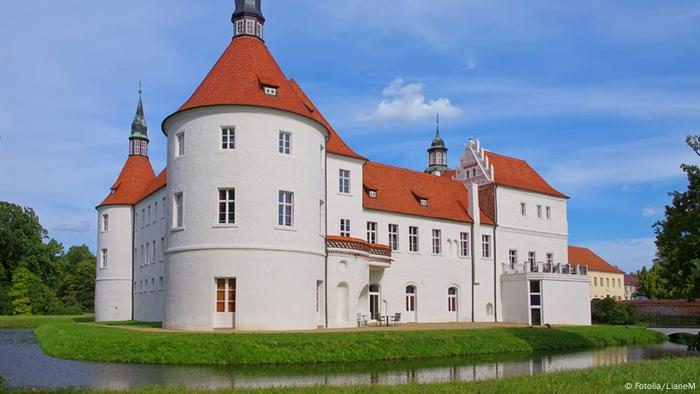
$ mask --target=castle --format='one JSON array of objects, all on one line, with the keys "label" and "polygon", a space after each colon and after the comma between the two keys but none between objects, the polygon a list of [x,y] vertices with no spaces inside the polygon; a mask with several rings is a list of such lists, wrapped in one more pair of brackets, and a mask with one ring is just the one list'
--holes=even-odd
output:
[{"label": "castle", "polygon": [[527,162],[488,151],[475,139],[466,143],[457,169],[447,168],[447,149],[438,131],[428,151],[428,167],[423,173],[374,162],[351,150],[295,81],[286,78],[265,44],[261,0],[237,0],[233,18],[234,39],[189,100],[161,123],[167,142],[167,168],[156,175],[148,158],[149,136],[140,95],[130,137],[128,160],[98,210],[98,253],[95,302],[96,321],[163,321],[163,328],[189,330],[233,329],[246,330],[293,330],[351,326],[400,314],[400,322],[513,322],[529,324],[590,324],[588,267],[568,264],[567,196],[550,186]]}]

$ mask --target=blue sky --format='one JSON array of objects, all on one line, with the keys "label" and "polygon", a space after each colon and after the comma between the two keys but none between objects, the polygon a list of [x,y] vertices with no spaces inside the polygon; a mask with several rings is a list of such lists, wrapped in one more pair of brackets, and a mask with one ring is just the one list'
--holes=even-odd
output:
[{"label": "blue sky", "polygon": [[[450,164],[455,165],[468,137],[478,137],[489,150],[527,160],[554,186],[569,195],[570,243],[590,247],[628,272],[649,264],[654,252],[652,224],[661,217],[670,190],[686,188],[680,163],[698,161],[682,142],[687,134],[700,131],[700,4],[696,1],[605,1],[325,0],[318,3],[298,0],[263,0],[267,44],[288,76],[297,80],[347,142],[357,151],[376,161],[422,170],[426,165],[426,151],[434,130],[434,112],[442,113],[442,134],[450,150]],[[156,172],[164,167],[165,147],[159,123],[187,99],[230,41],[233,0],[137,0],[63,1],[0,2],[0,199],[34,207],[51,236],[67,245],[85,243],[95,249],[95,207],[105,196],[126,158],[129,127],[136,106],[136,82],[143,79],[145,108],[151,136],[151,156]]]}]

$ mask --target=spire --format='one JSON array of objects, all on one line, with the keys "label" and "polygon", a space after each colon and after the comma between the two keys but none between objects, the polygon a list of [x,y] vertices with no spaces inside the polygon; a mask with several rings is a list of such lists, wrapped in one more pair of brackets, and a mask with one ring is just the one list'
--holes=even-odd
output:
[{"label": "spire", "polygon": [[142,96],[143,92],[141,82],[139,82],[138,89],[139,98],[135,115],[131,127],[131,133],[129,138],[130,142],[129,147],[129,155],[131,156],[135,155],[140,156],[147,156],[149,138],[148,140],[147,127],[143,107]]},{"label": "spire", "polygon": [[242,35],[253,36],[263,39],[263,27],[265,20],[261,8],[261,0],[236,0],[235,2],[236,8],[231,19],[234,25],[234,37],[240,36]]},{"label": "spire", "polygon": [[447,153],[448,149],[446,148],[445,144],[440,135],[440,123],[439,114],[437,114],[436,121],[436,130],[434,138],[428,151],[429,159],[429,165],[424,172],[438,175],[448,170],[447,163]]}]

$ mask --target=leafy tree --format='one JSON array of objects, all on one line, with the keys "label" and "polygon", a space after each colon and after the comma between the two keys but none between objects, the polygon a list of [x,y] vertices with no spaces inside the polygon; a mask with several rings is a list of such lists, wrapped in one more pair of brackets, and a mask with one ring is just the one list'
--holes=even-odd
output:
[{"label": "leafy tree", "polygon": [[668,288],[670,287],[667,281],[661,275],[659,266],[655,265],[649,270],[645,267],[635,273],[634,276],[639,280],[640,285],[636,292],[637,296],[645,296],[651,299],[659,299],[668,298],[669,296]]},{"label": "leafy tree", "polygon": [[34,286],[39,279],[31,272],[27,268],[21,267],[16,270],[13,275],[12,286],[8,294],[10,300],[12,305],[12,314],[17,315],[27,315],[32,314],[32,303],[31,296]]},{"label": "leafy tree", "polygon": [[67,307],[78,307],[84,311],[92,311],[94,307],[95,265],[95,257],[86,245],[71,247],[67,253],[61,257],[60,269],[61,271],[61,282],[57,292],[58,295]]},{"label": "leafy tree", "polygon": [[19,267],[22,262],[27,263],[34,257],[42,253],[43,246],[43,241],[47,236],[46,230],[42,227],[36,214],[31,208],[23,208],[15,204],[4,202],[0,202],[0,268],[0,281],[5,280],[12,280],[9,276]]},{"label": "leafy tree", "polygon": [[591,307],[592,321],[595,323],[612,324],[616,325],[633,324],[636,322],[635,313],[630,305],[623,304],[616,302],[612,297],[607,297],[603,299],[593,299],[591,302]]},{"label": "leafy tree", "polygon": [[[697,165],[683,164],[682,169],[687,173],[688,183],[688,189],[684,192],[671,192],[672,204],[665,209],[665,219],[654,224],[657,237],[656,243],[658,254],[655,264],[659,270],[659,275],[667,281],[668,296],[676,298],[686,298],[690,300],[700,297],[700,169]],[[700,157],[700,136],[688,136],[687,143]]]}]

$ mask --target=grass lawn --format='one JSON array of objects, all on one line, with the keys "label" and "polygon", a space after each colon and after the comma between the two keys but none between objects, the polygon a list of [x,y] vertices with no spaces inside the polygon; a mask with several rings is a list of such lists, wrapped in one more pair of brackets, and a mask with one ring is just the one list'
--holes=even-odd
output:
[{"label": "grass lawn", "polygon": [[36,316],[32,315],[24,316],[0,316],[0,329],[10,329],[35,328],[41,325],[46,324],[85,322],[90,322],[94,320],[94,314],[83,314],[85,315],[69,316]]},{"label": "grass lawn", "polygon": [[540,328],[502,328],[459,330],[342,332],[332,333],[245,333],[229,334],[149,332],[85,324],[44,324],[35,329],[38,342],[45,353],[59,358],[85,360],[134,363],[234,365],[322,363],[412,359],[457,356],[467,356],[500,353],[575,349],[664,342],[667,338],[663,335],[646,329],[608,326]]},{"label": "grass lawn", "polygon": [[[228,390],[216,391],[216,393],[249,393],[270,394],[281,393],[304,394],[326,392],[341,393],[436,393],[507,393],[511,394],[524,393],[614,393],[656,391],[637,387],[636,383],[643,384],[695,384],[694,388],[688,386],[680,392],[695,392],[700,389],[698,369],[700,358],[677,358],[635,362],[612,366],[606,366],[583,370],[568,371],[483,381],[428,384],[416,384],[392,386],[357,386],[335,387],[286,388],[237,391]],[[203,390],[192,391],[182,388],[154,388],[127,391],[131,393],[156,394],[169,393],[208,392]],[[99,391],[87,390],[60,390],[53,393],[94,393]],[[27,389],[10,389],[9,394],[20,394],[37,392]],[[632,383],[632,388],[628,389],[624,385]]]}]

